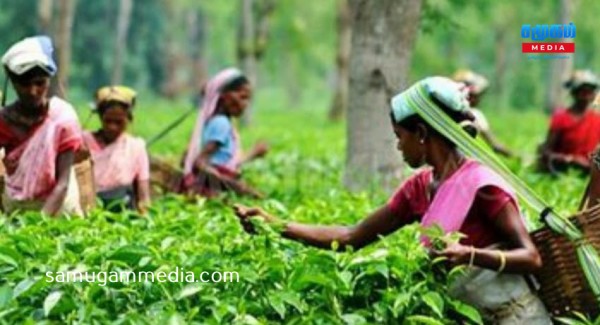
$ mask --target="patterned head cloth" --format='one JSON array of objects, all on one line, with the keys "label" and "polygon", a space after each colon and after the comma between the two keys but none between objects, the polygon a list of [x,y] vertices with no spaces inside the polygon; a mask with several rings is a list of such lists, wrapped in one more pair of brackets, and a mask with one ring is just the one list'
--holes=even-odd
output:
[{"label": "patterned head cloth", "polygon": [[576,89],[584,85],[588,85],[598,89],[599,81],[597,76],[589,70],[577,70],[573,72],[573,73],[570,79],[565,82],[565,87],[571,90]]},{"label": "patterned head cloth", "polygon": [[135,102],[137,93],[132,89],[128,87],[115,85],[116,86],[106,86],[101,88],[97,90],[96,95],[96,107],[99,107],[102,103],[113,102],[118,102],[126,105],[131,108],[135,105]]},{"label": "patterned head cloth", "polygon": [[475,94],[480,94],[484,92],[489,87],[489,83],[487,79],[483,76],[476,73],[470,70],[463,69],[456,72],[453,77],[454,81],[465,83],[469,87],[469,91]]},{"label": "patterned head cloth", "polygon": [[[405,91],[395,96],[391,101],[392,112],[395,122],[398,123],[408,117],[417,113],[415,105],[419,105],[423,99],[416,101],[413,97],[418,97],[417,89],[422,88],[426,91],[427,95],[432,97],[443,104],[450,109],[458,112],[469,111],[468,91],[463,84],[454,81],[448,78],[436,76],[424,79],[420,81],[412,87]],[[430,104],[426,105],[424,104],[421,106],[434,107],[438,107],[426,97],[424,101]],[[435,111],[441,111],[439,108]]]},{"label": "patterned head cloth", "polygon": [[46,36],[36,36],[23,39],[11,46],[2,58],[2,63],[11,73],[18,75],[22,75],[34,68],[37,67],[41,68],[51,76],[55,75],[57,71],[57,67],[52,57],[53,48],[52,43],[50,38]]}]

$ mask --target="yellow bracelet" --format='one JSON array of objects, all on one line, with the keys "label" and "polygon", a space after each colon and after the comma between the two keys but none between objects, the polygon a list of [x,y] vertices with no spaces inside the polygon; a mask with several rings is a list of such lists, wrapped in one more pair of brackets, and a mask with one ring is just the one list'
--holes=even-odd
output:
[{"label": "yellow bracelet", "polygon": [[504,253],[502,251],[498,250],[497,252],[498,252],[500,259],[500,265],[497,271],[499,273],[500,273],[505,269],[506,263],[506,257]]},{"label": "yellow bracelet", "polygon": [[474,263],[475,253],[475,248],[474,246],[470,246],[470,260],[468,266],[469,268],[473,267]]}]

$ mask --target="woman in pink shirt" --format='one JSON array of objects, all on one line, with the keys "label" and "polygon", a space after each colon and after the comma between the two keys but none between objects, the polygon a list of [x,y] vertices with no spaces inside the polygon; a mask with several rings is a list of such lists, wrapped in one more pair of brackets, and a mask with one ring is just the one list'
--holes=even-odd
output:
[{"label": "woman in pink shirt", "polygon": [[124,208],[137,209],[140,213],[145,213],[150,202],[149,167],[149,161],[145,143],[143,139],[127,134],[126,129],[133,118],[132,111],[135,104],[136,93],[131,89],[123,86],[108,86],[98,90],[96,94],[96,108],[102,123],[102,128],[95,132],[84,132],[84,139],[91,153],[94,164],[94,176],[97,194],[107,208],[112,211],[119,211]]},{"label": "woman in pink shirt", "polygon": [[[463,85],[443,77],[433,77],[424,79],[392,99],[392,127],[398,139],[398,147],[408,165],[414,168],[428,166],[401,185],[389,201],[356,225],[346,226],[332,226],[310,225],[289,221],[284,223],[282,236],[313,246],[328,249],[336,242],[342,247],[351,246],[357,249],[376,241],[380,236],[388,235],[410,223],[419,222],[424,226],[438,225],[445,233],[460,232],[466,236],[456,243],[448,243],[440,251],[432,248],[428,237],[422,237],[420,241],[436,255],[443,256],[453,265],[468,265],[467,274],[452,285],[450,294],[478,308],[487,324],[552,324],[542,303],[528,285],[524,276],[542,267],[541,258],[527,231],[519,211],[517,200],[513,190],[500,176],[479,162],[467,158],[458,150],[457,146],[436,130],[417,114],[418,109],[425,106],[436,114],[444,114],[473,136],[476,130],[469,109],[466,90]],[[277,218],[260,209],[236,206],[235,211],[245,229],[250,232],[254,231],[249,219],[253,216],[260,216],[268,222],[280,222]]]},{"label": "woman in pink shirt", "polygon": [[76,157],[82,146],[81,131],[75,111],[69,103],[55,96],[48,96],[51,79],[58,70],[52,57],[53,47],[50,39],[44,36],[28,37],[14,44],[2,57],[2,64],[14,88],[17,99],[0,109],[0,146],[4,151],[3,162],[6,168],[6,181],[2,201],[4,211],[27,210],[40,211],[50,215],[67,214],[82,214],[79,200],[79,189],[73,168]]}]

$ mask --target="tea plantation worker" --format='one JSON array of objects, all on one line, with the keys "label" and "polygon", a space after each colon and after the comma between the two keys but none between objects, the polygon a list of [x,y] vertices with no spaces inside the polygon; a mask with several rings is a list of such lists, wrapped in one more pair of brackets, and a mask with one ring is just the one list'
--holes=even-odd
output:
[{"label": "tea plantation worker", "polygon": [[575,72],[572,77],[565,85],[569,90],[573,98],[573,103],[568,109],[557,109],[552,116],[547,137],[540,149],[539,165],[542,170],[552,172],[563,171],[569,167],[573,167],[587,171],[590,167],[590,155],[600,140],[600,114],[590,107],[599,86],[598,78],[591,72],[587,70]]},{"label": "tea plantation worker", "polygon": [[[419,222],[424,226],[439,225],[446,233],[459,231],[466,236],[457,243],[450,243],[440,251],[433,251],[457,265],[468,265],[468,272],[452,286],[450,294],[476,307],[485,319],[485,324],[552,324],[542,303],[528,285],[524,276],[540,268],[542,264],[540,256],[527,231],[519,211],[517,200],[512,188],[490,168],[464,156],[443,132],[436,130],[420,116],[422,112],[438,116],[445,115],[453,125],[458,124],[463,128],[455,128],[463,137],[474,136],[475,130],[469,110],[466,91],[462,85],[444,77],[430,77],[420,81],[410,88],[394,97],[391,102],[392,128],[398,139],[398,147],[408,165],[414,168],[428,166],[402,184],[388,202],[356,225],[346,226],[327,226],[303,224],[290,221],[283,222],[283,236],[315,247],[330,248],[334,241],[341,247],[351,246],[358,249],[375,241],[382,235],[387,235],[410,223]],[[253,216],[263,217],[266,222],[281,223],[280,219],[258,208],[250,208],[238,205],[234,209],[245,229],[251,233],[254,229],[249,219]],[[421,242],[431,248],[430,239],[422,236]]]},{"label": "tea plantation worker", "polygon": [[252,93],[251,85],[248,80],[238,69],[228,68],[220,72],[207,82],[204,88],[204,97],[202,101],[202,108],[198,116],[184,159],[184,178],[182,186],[182,191],[187,194],[195,194],[205,196],[213,196],[222,191],[232,191],[239,194],[260,197],[260,193],[251,188],[240,180],[240,166],[247,162],[264,156],[268,150],[267,144],[257,143],[252,150],[245,155],[242,154],[240,136],[231,119],[240,117],[249,104]]},{"label": "tea plantation worker", "polygon": [[52,56],[53,50],[51,40],[44,36],[28,37],[12,45],[2,57],[2,64],[17,96],[16,100],[7,106],[3,106],[0,112],[0,145],[5,151],[6,155],[3,160],[7,172],[5,188],[2,199],[4,209],[8,212],[16,210],[38,210],[50,215],[56,215],[63,212],[77,214],[81,214],[77,181],[72,168],[76,152],[82,148],[81,130],[76,113],[71,105],[58,97],[48,97],[51,79],[58,70]]},{"label": "tea plantation worker", "polygon": [[591,159],[591,179],[585,194],[583,203],[581,208],[590,208],[596,206],[600,203],[600,146],[598,146],[594,152]]},{"label": "tea plantation worker", "polygon": [[96,110],[100,118],[102,127],[95,132],[84,132],[84,139],[91,153],[94,164],[94,177],[97,195],[109,210],[117,212],[125,208],[132,210],[136,209],[141,213],[145,213],[150,203],[150,166],[145,141],[126,132],[127,128],[133,119],[133,110],[136,100],[136,92],[130,88],[122,86],[105,86],[96,91]]},{"label": "tea plantation worker", "polygon": [[468,98],[471,109],[471,112],[475,119],[474,123],[478,130],[478,133],[489,146],[497,153],[506,157],[512,156],[512,154],[506,147],[506,146],[499,142],[491,129],[490,125],[483,112],[477,108],[489,85],[488,80],[483,76],[469,70],[460,70],[455,73],[453,80],[466,84],[469,90],[469,94]]}]

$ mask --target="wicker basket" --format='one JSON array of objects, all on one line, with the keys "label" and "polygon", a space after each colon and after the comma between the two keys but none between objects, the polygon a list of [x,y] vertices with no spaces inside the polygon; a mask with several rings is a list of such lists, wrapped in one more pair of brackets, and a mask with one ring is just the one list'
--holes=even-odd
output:
[{"label": "wicker basket", "polygon": [[[555,316],[570,316],[570,312],[577,311],[581,312],[595,318],[600,312],[599,301],[594,295],[579,264],[575,248],[575,244],[563,236],[546,227],[531,234],[542,257],[544,267],[535,275],[541,286],[539,293],[549,311]],[[600,206],[581,212],[572,217],[574,222],[584,232],[584,238],[600,252]]]},{"label": "wicker basket", "polygon": [[160,195],[169,192],[177,192],[180,186],[183,174],[180,170],[165,162],[154,157],[150,157],[150,178],[152,194],[155,195]]},{"label": "wicker basket", "polygon": [[96,203],[96,195],[92,160],[89,151],[85,150],[80,150],[75,156],[74,169],[78,185],[80,198],[80,204],[83,211],[85,212],[95,207]]}]

